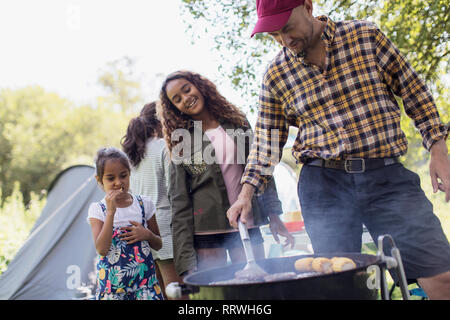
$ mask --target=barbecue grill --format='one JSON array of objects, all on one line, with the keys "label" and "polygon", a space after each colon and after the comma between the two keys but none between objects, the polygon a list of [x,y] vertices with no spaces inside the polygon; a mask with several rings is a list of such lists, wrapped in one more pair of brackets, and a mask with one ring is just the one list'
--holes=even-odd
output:
[{"label": "barbecue grill", "polygon": [[[372,300],[378,298],[378,289],[383,300],[389,300],[389,295],[386,277],[386,269],[396,273],[399,278],[403,299],[409,299],[407,284],[399,251],[390,235],[383,235],[378,238],[378,255],[372,255],[357,253],[331,253],[304,255],[256,260],[258,265],[272,277],[267,280],[262,279],[255,281],[233,281],[236,272],[243,269],[246,263],[231,264],[224,267],[209,269],[195,272],[185,277],[183,284],[172,283],[167,286],[166,292],[169,297],[176,298],[189,293],[192,299],[221,300],[274,300],[297,299],[320,300],[331,299]],[[294,265],[297,259],[308,257],[324,257],[331,258],[336,256],[351,258],[356,264],[356,268],[340,272],[335,272],[327,274],[296,271]],[[391,247],[390,256],[385,253],[385,244],[387,238]],[[380,272],[371,273],[375,270]]]}]

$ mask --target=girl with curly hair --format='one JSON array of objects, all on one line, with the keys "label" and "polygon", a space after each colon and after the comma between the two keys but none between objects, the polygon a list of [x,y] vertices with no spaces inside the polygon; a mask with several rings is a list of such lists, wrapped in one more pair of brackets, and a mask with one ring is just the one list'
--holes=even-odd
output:
[{"label": "girl with curly hair", "polygon": [[[227,253],[233,263],[245,261],[245,254],[237,230],[232,228],[228,222],[226,213],[231,204],[235,202],[241,189],[240,180],[243,172],[252,137],[245,136],[251,129],[245,114],[220,94],[214,83],[197,73],[186,71],[178,71],[169,75],[162,84],[159,111],[166,143],[171,154],[169,194],[172,210],[172,230],[174,249],[174,260],[177,273],[183,276],[195,270],[221,266],[227,263]],[[264,258],[263,240],[259,227],[270,222],[277,228],[272,228],[276,240],[276,232],[286,237],[293,246],[293,237],[289,234],[279,218],[282,210],[273,178],[265,193],[257,199],[253,198],[253,216],[246,224],[249,232],[256,258]],[[175,152],[180,142],[189,147],[182,149],[181,161],[174,161],[179,154]],[[176,138],[176,131],[181,129],[188,133],[181,139]],[[209,151],[214,161],[206,161]],[[244,153],[244,162],[236,160]]]}]

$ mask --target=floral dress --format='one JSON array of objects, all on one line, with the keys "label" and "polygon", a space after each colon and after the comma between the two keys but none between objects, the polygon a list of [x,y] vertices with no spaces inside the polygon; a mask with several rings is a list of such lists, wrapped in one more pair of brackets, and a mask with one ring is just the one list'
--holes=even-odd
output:
[{"label": "floral dress", "polygon": [[[118,227],[114,227],[111,246],[107,255],[103,256],[99,255],[97,265],[97,281],[96,300],[163,300],[163,298],[159,284],[156,277],[155,268],[150,246],[147,241],[142,241],[129,245],[118,236],[127,232]],[[141,197],[137,196],[142,212],[142,224],[145,225],[145,214],[143,202]],[[99,202],[103,212],[107,212],[104,204]]]}]

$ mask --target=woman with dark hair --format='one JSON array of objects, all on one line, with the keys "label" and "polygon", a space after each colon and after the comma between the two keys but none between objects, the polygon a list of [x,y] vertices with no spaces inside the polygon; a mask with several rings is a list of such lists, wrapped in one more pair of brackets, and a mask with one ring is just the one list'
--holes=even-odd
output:
[{"label": "woman with dark hair", "polygon": [[[241,189],[240,180],[243,172],[251,141],[251,129],[244,113],[222,96],[212,82],[199,74],[187,71],[178,71],[168,76],[161,87],[159,113],[167,146],[171,154],[169,193],[172,211],[172,228],[175,266],[178,274],[183,276],[193,270],[222,266],[227,263],[227,253],[233,263],[245,261],[245,255],[238,232],[229,225],[226,213],[231,204],[235,202]],[[264,258],[263,238],[258,226],[271,222],[273,235],[279,234],[287,237],[289,242],[293,245],[293,239],[281,222],[278,215],[282,213],[281,205],[276,192],[275,184],[273,178],[265,193],[258,200],[254,197],[253,215],[246,225],[249,230],[250,238],[256,258]],[[177,153],[180,142],[183,147],[182,152]],[[178,133],[183,136],[182,141],[177,139]],[[259,209],[258,203],[264,207],[264,212]]]},{"label": "woman with dark hair", "polygon": [[167,195],[169,156],[162,134],[161,125],[156,115],[156,103],[152,102],[145,105],[141,111],[140,115],[131,120],[127,129],[127,132],[121,143],[124,151],[128,156],[132,166],[130,180],[130,189],[135,193],[149,196],[155,204],[156,208],[156,216],[163,244],[161,250],[152,252],[155,261],[160,274],[160,282],[165,296],[165,286],[171,282],[181,282],[174,269],[173,258],[172,238],[170,226],[172,214],[169,201]]}]

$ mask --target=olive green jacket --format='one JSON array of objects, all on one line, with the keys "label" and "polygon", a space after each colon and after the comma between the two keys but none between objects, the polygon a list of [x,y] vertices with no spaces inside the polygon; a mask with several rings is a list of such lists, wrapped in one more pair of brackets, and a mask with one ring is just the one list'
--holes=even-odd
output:
[{"label": "olive green jacket", "polygon": [[[197,263],[196,254],[194,247],[194,233],[205,232],[221,233],[233,230],[228,221],[226,213],[230,206],[226,189],[220,166],[215,162],[208,164],[208,155],[214,155],[214,149],[211,142],[198,126],[194,126],[189,132],[191,144],[187,142],[185,152],[189,149],[192,153],[186,152],[180,164],[174,162],[181,159],[174,154],[175,147],[172,151],[172,160],[170,166],[170,181],[168,191],[172,212],[172,232],[174,251],[174,260],[177,273],[181,274],[196,267]],[[261,212],[256,196],[252,200],[253,219],[256,226],[268,223],[268,214],[281,214],[281,203],[278,198],[274,182],[272,178],[267,188],[268,191],[258,198],[262,198],[259,202],[270,208],[273,212]],[[235,143],[242,141],[245,148],[237,148],[238,160],[244,168],[250,148],[252,137],[249,126],[244,126],[239,130],[235,131]],[[224,130],[231,129],[240,129],[229,123],[220,123]],[[265,194],[270,195],[270,199],[263,199]]]}]

